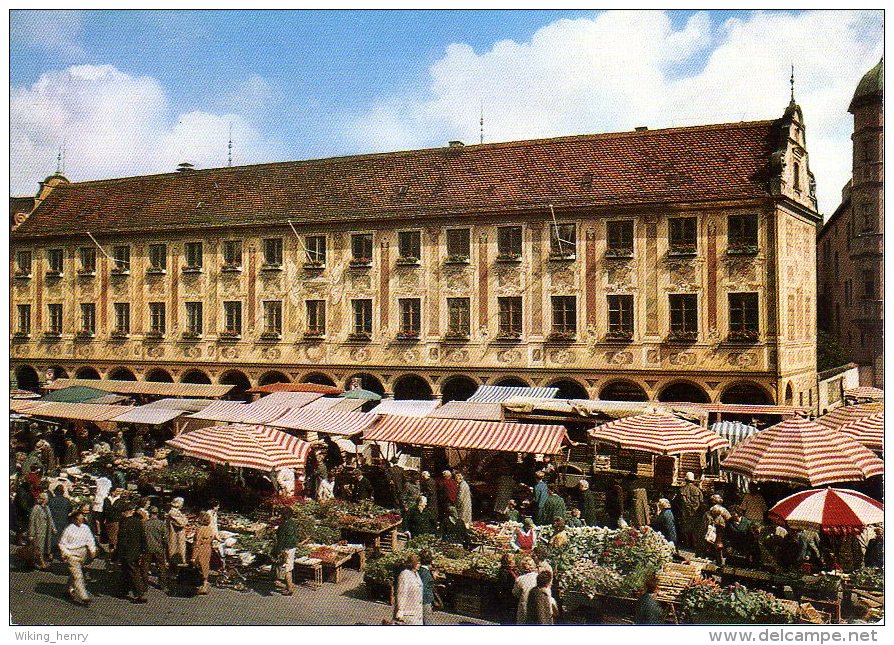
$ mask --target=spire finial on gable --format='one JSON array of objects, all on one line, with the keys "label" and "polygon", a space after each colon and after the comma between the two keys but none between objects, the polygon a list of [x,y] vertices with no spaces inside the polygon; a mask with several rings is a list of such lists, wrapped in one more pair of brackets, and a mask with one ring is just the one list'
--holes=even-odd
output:
[{"label": "spire finial on gable", "polygon": [[791,102],[793,103],[795,102],[794,95],[794,66],[792,63],[791,70],[790,82],[791,90]]}]

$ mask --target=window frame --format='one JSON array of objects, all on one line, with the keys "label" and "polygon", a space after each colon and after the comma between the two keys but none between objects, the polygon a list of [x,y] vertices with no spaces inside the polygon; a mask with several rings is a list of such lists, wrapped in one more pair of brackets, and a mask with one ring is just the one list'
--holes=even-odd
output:
[{"label": "window frame", "polygon": [[551,295],[550,300],[551,322],[551,331],[549,339],[553,341],[571,341],[576,340],[578,327],[577,320],[578,309],[577,304],[577,297],[573,295]]},{"label": "window frame", "polygon": [[17,318],[15,335],[21,337],[30,337],[32,328],[32,305],[29,303],[21,303],[17,305]]},{"label": "window frame", "polygon": [[47,303],[48,312],[47,321],[48,328],[46,334],[52,336],[61,336],[64,328],[64,313],[62,303]]},{"label": "window frame", "polygon": [[497,227],[497,262],[519,262],[522,258],[524,246],[524,227],[521,225],[502,225]]},{"label": "window frame", "polygon": [[524,322],[523,318],[524,308],[523,300],[521,296],[506,296],[504,297],[498,297],[498,330],[497,339],[504,340],[520,340],[523,334],[523,326]]},{"label": "window frame", "polygon": [[262,303],[264,330],[260,337],[265,338],[272,338],[281,339],[283,331],[283,300],[264,300]]},{"label": "window frame", "polygon": [[149,328],[146,335],[149,337],[162,338],[166,333],[167,329],[166,302],[148,302],[149,316]]},{"label": "window frame", "polygon": [[[351,233],[351,255],[350,266],[355,267],[368,267],[372,264],[374,248],[374,238],[373,233]],[[363,248],[359,249],[361,252],[358,256],[358,239],[363,241],[359,244],[365,248],[368,240],[368,255],[364,253],[367,249]]]},{"label": "window frame", "polygon": [[284,237],[269,237],[262,240],[262,253],[263,257],[262,270],[278,270],[282,269],[284,261]]},{"label": "window frame", "polygon": [[[422,238],[421,231],[417,229],[398,231],[398,253],[397,264],[406,265],[419,265],[422,259]],[[407,243],[408,239],[413,243]]]},{"label": "window frame", "polygon": [[[556,224],[551,224],[549,228],[550,232],[550,260],[573,260],[576,258],[577,242],[577,222],[559,222]],[[562,231],[564,229],[571,228],[570,241],[566,238]]]},{"label": "window frame", "polygon": [[304,267],[308,269],[320,269],[325,268],[327,259],[327,239],[325,235],[306,235],[304,238],[304,244],[305,258]]},{"label": "window frame", "polygon": [[[445,232],[445,250],[447,255],[445,263],[466,264],[470,262],[471,254],[471,228],[467,227],[461,228],[448,228]],[[457,235],[463,235],[459,242],[459,248],[456,248],[457,244],[457,240],[455,239]]]},{"label": "window frame", "polygon": [[669,254],[674,255],[697,255],[698,251],[698,218],[694,216],[680,216],[668,218],[668,244]]},{"label": "window frame", "polygon": [[352,332],[350,335],[351,340],[368,340],[371,338],[373,329],[373,300],[368,298],[351,299],[352,313]]},{"label": "window frame", "polygon": [[[185,265],[182,269],[186,272],[198,273],[202,271],[204,267],[204,249],[202,241],[194,241],[184,243],[184,259]],[[198,262],[195,262],[197,256]]]},{"label": "window frame", "polygon": [[225,339],[229,338],[236,339],[241,338],[243,329],[243,322],[242,317],[243,309],[241,300],[222,301],[223,313],[223,330],[219,333],[220,338]]},{"label": "window frame", "polygon": [[[118,303],[113,303],[113,311],[115,319],[115,327],[112,332],[112,337],[126,337],[130,335],[130,324],[131,320],[130,313],[130,302]],[[122,326],[122,317],[126,323],[126,325]]]},{"label": "window frame", "polygon": [[728,313],[728,340],[746,342],[753,342],[758,340],[760,335],[760,298],[758,292],[730,292],[727,297]]},{"label": "window frame", "polygon": [[85,246],[87,247],[79,247],[78,252],[78,256],[80,267],[78,271],[78,275],[87,277],[96,275],[96,247]]},{"label": "window frame", "polygon": [[96,303],[80,303],[80,327],[77,335],[81,337],[94,337],[96,333]]},{"label": "window frame", "polygon": [[446,338],[457,340],[470,338],[471,330],[471,298],[467,297],[448,297],[446,306],[448,314]]},{"label": "window frame", "polygon": [[[32,276],[34,255],[31,249],[20,249],[16,251],[16,265],[15,276],[18,278],[29,278]],[[27,263],[22,262],[22,259],[27,256]]]},{"label": "window frame", "polygon": [[231,239],[222,241],[222,264],[221,271],[241,271],[243,267],[243,241],[238,239]]},{"label": "window frame", "polygon": [[[698,295],[693,293],[668,294],[669,319],[670,327],[669,340],[697,340],[699,331],[699,318]],[[693,302],[695,306],[688,306]],[[674,304],[679,302],[679,306]]]},{"label": "window frame", "polygon": [[635,303],[633,294],[608,294],[606,303],[608,312],[608,329],[607,338],[611,340],[629,340],[633,338],[635,325],[635,312],[634,307]]},{"label": "window frame", "polygon": [[197,339],[202,337],[204,333],[204,305],[203,301],[189,301],[184,303],[186,327],[183,333],[183,337]]},{"label": "window frame", "polygon": [[760,225],[758,215],[754,214],[730,214],[727,218],[727,255],[756,255],[760,249]]},{"label": "window frame", "polygon": [[64,273],[64,249],[58,248],[54,248],[50,249],[47,249],[47,261],[48,267],[46,273],[47,277],[61,277]]},{"label": "window frame", "polygon": [[168,246],[166,243],[153,243],[148,246],[147,254],[149,265],[147,269],[147,274],[165,274],[167,270]]},{"label": "window frame", "polygon": [[407,298],[398,298],[399,326],[397,337],[400,340],[416,340],[420,338],[422,334],[422,299],[417,297],[411,297]]},{"label": "window frame", "polygon": [[129,275],[130,271],[130,245],[114,245],[112,248],[112,266],[110,272],[113,275]]},{"label": "window frame", "polygon": [[317,338],[326,336],[326,299],[307,299],[305,302],[305,329],[304,336]]},{"label": "window frame", "polygon": [[635,221],[631,219],[606,220],[606,257],[613,257],[626,258],[633,257],[635,250]]}]

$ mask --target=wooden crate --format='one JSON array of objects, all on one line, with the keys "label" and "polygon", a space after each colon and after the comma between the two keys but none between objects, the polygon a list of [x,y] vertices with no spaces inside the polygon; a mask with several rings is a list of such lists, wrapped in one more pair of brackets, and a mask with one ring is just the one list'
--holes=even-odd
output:
[{"label": "wooden crate", "polygon": [[364,577],[364,585],[368,600],[376,602],[383,602],[390,605],[393,604],[393,588],[391,584],[385,584],[371,580],[368,578]]}]

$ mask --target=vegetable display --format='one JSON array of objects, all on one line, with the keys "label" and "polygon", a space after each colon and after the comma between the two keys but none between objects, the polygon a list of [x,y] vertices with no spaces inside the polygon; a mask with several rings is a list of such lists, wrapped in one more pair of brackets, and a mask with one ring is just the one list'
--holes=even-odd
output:
[{"label": "vegetable display", "polygon": [[724,588],[711,581],[699,579],[686,586],[682,591],[678,599],[682,616],[687,622],[699,624],[783,624],[796,622],[798,616],[796,611],[791,610],[770,593],[759,590],[750,590],[738,583]]}]

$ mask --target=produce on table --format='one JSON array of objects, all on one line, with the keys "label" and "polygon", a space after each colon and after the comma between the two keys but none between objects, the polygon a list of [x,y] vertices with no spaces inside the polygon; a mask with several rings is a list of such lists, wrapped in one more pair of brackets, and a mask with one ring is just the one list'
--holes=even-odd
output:
[{"label": "produce on table", "polygon": [[884,590],[884,570],[873,567],[864,567],[853,572],[850,576],[850,583],[852,587],[860,589],[879,591]]},{"label": "produce on table", "polygon": [[711,581],[699,579],[692,582],[683,589],[678,598],[681,616],[688,622],[699,624],[779,624],[792,623],[797,620],[797,614],[768,592],[748,589],[742,585],[736,584],[724,588]]}]

